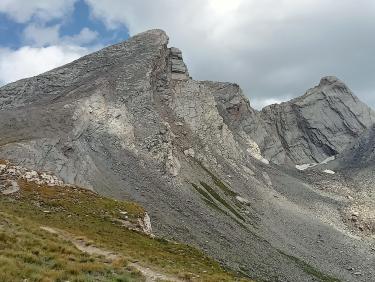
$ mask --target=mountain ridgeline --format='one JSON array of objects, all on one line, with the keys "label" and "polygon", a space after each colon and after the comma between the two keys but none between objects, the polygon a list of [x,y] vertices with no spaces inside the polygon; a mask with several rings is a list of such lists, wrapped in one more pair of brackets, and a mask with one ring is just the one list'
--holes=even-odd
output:
[{"label": "mountain ridgeline", "polygon": [[[14,163],[38,171],[48,171],[66,183],[87,188],[107,197],[135,202],[144,208],[150,217],[152,229],[156,236],[193,245],[239,275],[261,281],[372,281],[374,275],[375,254],[373,237],[375,230],[373,168],[370,157],[374,150],[374,136],[375,112],[360,101],[345,84],[335,77],[322,78],[319,85],[309,90],[302,96],[281,104],[268,106],[260,111],[254,110],[238,85],[231,83],[192,80],[179,49],[168,46],[168,36],[162,30],[151,30],[81,58],[71,63],[37,76],[12,83],[0,88],[0,159],[9,159]],[[363,176],[359,179],[347,172],[355,170]]]}]

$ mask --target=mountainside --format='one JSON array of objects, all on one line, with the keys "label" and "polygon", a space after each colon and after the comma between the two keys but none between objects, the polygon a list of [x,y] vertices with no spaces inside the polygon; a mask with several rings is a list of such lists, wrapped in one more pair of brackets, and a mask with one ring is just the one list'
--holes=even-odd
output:
[{"label": "mountainside", "polygon": [[333,175],[321,171],[325,164],[303,171],[296,170],[295,165],[319,163],[332,156],[337,156],[375,123],[375,113],[359,101],[347,87],[336,78],[327,77],[303,96],[282,104],[269,106],[259,112],[253,109],[237,84],[192,80],[178,48],[168,48],[168,36],[162,30],[150,30],[46,73],[3,86],[0,90],[0,157],[34,170],[50,171],[66,183],[86,187],[104,196],[138,203],[148,212],[155,235],[194,245],[226,266],[240,274],[251,278],[269,281],[372,281],[375,257],[371,232],[363,234],[348,221],[346,210],[354,203],[343,191],[353,191],[354,182],[340,175],[340,171]]},{"label": "mountainside", "polygon": [[314,162],[318,163],[343,151],[345,146],[357,138],[372,125],[375,123],[375,112],[358,100],[358,99],[344,83],[334,77],[325,77],[320,81],[319,85],[309,90],[303,96],[279,105],[272,105],[264,108],[260,113],[261,117],[270,128],[268,131],[270,136],[275,133],[278,146],[274,146],[269,150],[267,141],[257,140],[265,152],[265,156],[277,163],[284,163],[291,162],[295,164],[305,164]]},{"label": "mountainside", "polygon": [[375,124],[367,130],[358,138],[353,142],[345,148],[345,149],[335,162],[335,168],[345,169],[368,168],[373,168],[375,164]]},{"label": "mountainside", "polygon": [[321,162],[330,157],[335,156],[343,151],[347,145],[355,140],[370,127],[375,123],[375,112],[359,100],[346,85],[335,77],[323,77],[318,86],[309,90],[302,96],[280,104],[274,104],[266,107],[259,112],[251,108],[246,98],[242,96],[239,88],[229,91],[225,89],[214,94],[221,114],[228,125],[241,136],[250,136],[258,145],[261,152],[266,159],[277,164],[301,165]]}]

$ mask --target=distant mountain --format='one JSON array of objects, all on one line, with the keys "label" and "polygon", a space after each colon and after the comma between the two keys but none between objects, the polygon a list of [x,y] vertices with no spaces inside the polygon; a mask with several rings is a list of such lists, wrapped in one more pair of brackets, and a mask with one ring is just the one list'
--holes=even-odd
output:
[{"label": "distant mountain", "polygon": [[320,162],[343,151],[346,145],[356,139],[371,126],[375,123],[375,112],[359,100],[346,85],[335,77],[326,77],[321,79],[319,85],[309,90],[302,96],[285,103],[265,107],[261,112],[261,117],[269,128],[270,136],[276,135],[275,143],[279,145],[269,148],[264,140],[260,140],[259,144],[263,144],[265,155],[277,163],[284,163],[290,161],[296,164],[304,164],[314,162]]},{"label": "distant mountain", "polygon": [[[149,213],[155,235],[194,245],[240,275],[267,281],[368,281],[374,277],[373,267],[375,258],[371,228],[363,228],[364,224],[372,224],[371,211],[363,214],[365,220],[359,226],[351,216],[363,202],[367,208],[372,206],[373,196],[368,193],[357,195],[356,180],[339,167],[332,167],[356,141],[371,147],[373,138],[365,133],[374,125],[375,112],[359,101],[344,83],[333,77],[323,78],[318,86],[307,91],[305,95],[282,104],[269,106],[260,111],[254,110],[238,85],[230,83],[192,80],[179,49],[167,46],[169,37],[162,30],[151,30],[135,36],[124,42],[108,47],[38,76],[18,81],[0,88],[0,157],[37,171],[50,171],[66,183],[87,187],[104,196],[138,203]],[[361,172],[362,166],[358,162],[364,158],[353,157],[353,165]],[[303,164],[307,170],[295,169]]]}]

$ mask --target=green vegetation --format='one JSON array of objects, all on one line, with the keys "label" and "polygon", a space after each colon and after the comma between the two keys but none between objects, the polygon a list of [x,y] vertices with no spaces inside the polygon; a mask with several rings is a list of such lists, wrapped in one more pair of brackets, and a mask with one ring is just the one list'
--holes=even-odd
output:
[{"label": "green vegetation", "polygon": [[21,219],[2,212],[0,212],[0,281],[21,281],[26,278],[30,281],[144,281],[141,274],[127,266],[125,261],[119,260],[112,262],[107,262],[103,257],[93,256],[83,253],[78,250],[71,244],[57,237],[40,229],[39,225],[24,219]]},{"label": "green vegetation", "polygon": [[[0,270],[3,265],[10,271],[1,271],[0,281],[9,281],[8,277],[17,278],[30,278],[30,281],[43,281],[37,277],[46,277],[46,281],[58,281],[58,279],[73,281],[133,281],[142,281],[139,275],[126,268],[126,263],[136,261],[141,265],[187,280],[202,281],[247,281],[225,270],[216,262],[190,246],[161,239],[154,239],[144,234],[124,228],[121,222],[124,218],[124,211],[128,217],[126,220],[135,224],[138,218],[144,216],[144,210],[136,204],[108,199],[86,190],[74,187],[51,187],[23,181],[19,181],[20,191],[12,196],[0,196],[0,211],[14,226],[12,230],[0,220]],[[125,260],[116,266],[106,263],[103,259],[82,254],[69,243],[63,240],[59,240],[53,235],[39,229],[40,226],[47,226],[65,231],[93,242],[98,247],[118,253]],[[19,254],[21,257],[11,257],[10,253]],[[13,237],[18,243],[9,244]],[[59,256],[62,250],[66,250],[66,255]],[[10,236],[17,229],[17,236]],[[50,247],[59,251],[47,251]],[[31,246],[28,250],[24,245]],[[25,250],[24,255],[20,250]]]},{"label": "green vegetation", "polygon": [[210,195],[224,206],[234,214],[235,216],[243,221],[245,221],[245,220],[231,205],[227,202],[211,187],[207,184],[205,182],[201,181],[200,183]]},{"label": "green vegetation", "polygon": [[[231,215],[226,211],[224,210],[216,204],[215,200],[222,205],[235,216],[238,221],[241,225],[245,220],[245,218],[229,203],[221,197],[219,193],[215,191],[216,190],[206,183],[200,180],[200,184],[204,189],[200,188],[199,186],[194,183],[191,183],[195,190],[203,196],[203,200],[211,207],[227,215]],[[216,187],[218,187],[227,197],[233,198],[238,195],[233,191],[222,181],[217,177],[199,161],[195,159],[195,161],[211,178]]]},{"label": "green vegetation", "polygon": [[[199,182],[211,196],[224,206],[233,214],[239,219],[243,221],[245,221],[244,217],[234,208],[226,201],[211,187],[206,183],[202,181]],[[233,198],[237,196],[237,193],[236,193],[229,188],[226,184],[217,177],[199,161],[195,159],[196,163],[210,176],[213,182],[225,195],[230,197]],[[211,197],[207,197],[207,193],[201,189],[195,184],[193,184],[194,188],[208,200],[211,200]],[[211,202],[215,205],[212,201]]]},{"label": "green vegetation", "polygon": [[326,282],[340,282],[340,280],[331,276],[325,274],[321,272],[315,268],[308,264],[302,260],[298,258],[291,255],[289,255],[280,250],[278,250],[278,252],[287,257],[296,263],[304,272],[313,276],[319,280],[317,281]]},{"label": "green vegetation", "polygon": [[211,197],[205,190],[201,188],[197,185],[193,183],[190,184],[196,189],[196,191],[199,193],[203,196],[203,199],[207,205],[220,212],[224,214],[225,215],[230,216],[230,214],[217,205],[215,201]]},{"label": "green vegetation", "polygon": [[201,188],[197,185],[195,183],[191,183],[191,184],[196,190],[198,192],[206,199],[210,201],[212,201],[211,197],[210,196],[205,190]]},{"label": "green vegetation", "polygon": [[237,193],[236,193],[229,188],[226,184],[217,177],[200,162],[198,160],[197,162],[202,168],[205,171],[209,174],[213,181],[215,185],[219,188],[228,196],[234,197],[237,196]]}]

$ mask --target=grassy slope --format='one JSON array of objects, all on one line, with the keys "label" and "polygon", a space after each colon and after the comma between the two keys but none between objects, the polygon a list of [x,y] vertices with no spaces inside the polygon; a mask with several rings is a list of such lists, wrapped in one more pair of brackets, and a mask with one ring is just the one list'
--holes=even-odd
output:
[{"label": "grassy slope", "polygon": [[[73,281],[143,281],[133,270],[124,267],[128,261],[138,261],[139,263],[188,280],[201,281],[246,281],[225,270],[215,261],[207,257],[199,251],[189,246],[159,239],[153,239],[143,234],[123,228],[117,220],[121,218],[120,211],[126,211],[130,221],[135,221],[139,216],[144,214],[144,210],[140,207],[133,203],[121,202],[101,197],[87,190],[76,188],[40,186],[33,183],[19,181],[21,191],[11,197],[0,196],[0,262],[0,281],[15,281],[22,278],[31,278],[31,281],[41,281],[43,276],[48,281],[53,281],[57,279]],[[81,253],[68,242],[59,239],[38,228],[43,225],[61,229],[93,241],[97,246],[116,251],[126,259],[113,265],[100,258],[92,257]]]},{"label": "grassy slope", "polygon": [[26,281],[142,281],[142,276],[135,271],[126,266],[126,262],[121,260],[111,263],[107,262],[103,257],[95,257],[81,252],[68,242],[58,238],[55,236],[40,229],[38,224],[1,212],[0,213],[0,277],[0,281],[21,281],[24,279],[29,279]]}]

